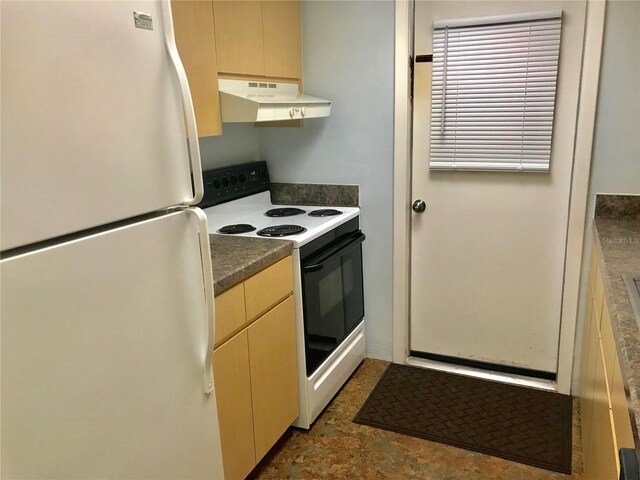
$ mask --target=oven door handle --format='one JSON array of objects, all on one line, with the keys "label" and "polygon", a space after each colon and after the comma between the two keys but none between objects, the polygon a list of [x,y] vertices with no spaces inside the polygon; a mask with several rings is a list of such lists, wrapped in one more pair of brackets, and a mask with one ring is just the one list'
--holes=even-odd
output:
[{"label": "oven door handle", "polygon": [[315,272],[321,270],[326,263],[338,254],[342,254],[351,249],[361,244],[366,238],[362,232],[357,232],[357,233],[349,237],[323,254],[321,254],[317,260],[315,260],[313,264],[303,266],[303,272],[308,273]]}]

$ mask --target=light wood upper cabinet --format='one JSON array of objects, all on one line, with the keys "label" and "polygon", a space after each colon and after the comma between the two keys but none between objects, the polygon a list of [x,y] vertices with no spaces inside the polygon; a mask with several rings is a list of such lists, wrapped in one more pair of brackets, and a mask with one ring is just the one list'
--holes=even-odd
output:
[{"label": "light wood upper cabinet", "polygon": [[215,35],[212,3],[203,1],[173,0],[171,6],[177,47],[187,75],[194,106],[198,133],[199,137],[221,135],[222,133],[218,87],[218,68],[216,62]]},{"label": "light wood upper cabinet", "polygon": [[262,1],[262,15],[264,39],[265,76],[271,77],[301,79],[301,33],[300,4],[298,0],[286,0],[284,1]]},{"label": "light wood upper cabinet", "polygon": [[300,80],[302,76],[302,70],[300,4],[299,0],[279,0],[275,1],[214,1],[213,5],[216,39],[216,47],[218,71],[221,75]]},{"label": "light wood upper cabinet", "polygon": [[216,34],[216,48],[218,68],[218,72],[243,75],[265,76],[265,71],[262,14],[262,2],[254,1],[213,1],[213,10]]}]

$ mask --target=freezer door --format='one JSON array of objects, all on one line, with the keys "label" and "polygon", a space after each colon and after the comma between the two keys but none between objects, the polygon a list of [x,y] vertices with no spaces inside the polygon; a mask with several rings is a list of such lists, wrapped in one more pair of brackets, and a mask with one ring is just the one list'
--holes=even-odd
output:
[{"label": "freezer door", "polygon": [[62,479],[221,479],[223,474],[214,390],[206,395],[203,380],[209,330],[196,218],[183,211],[0,261],[0,314],[2,319],[1,352],[1,478],[14,479],[33,478]]},{"label": "freezer door", "polygon": [[193,196],[184,120],[181,90],[175,63],[171,59],[165,41],[164,16],[160,1],[4,1],[0,2],[1,42],[1,211],[0,248],[5,250],[186,202]]}]

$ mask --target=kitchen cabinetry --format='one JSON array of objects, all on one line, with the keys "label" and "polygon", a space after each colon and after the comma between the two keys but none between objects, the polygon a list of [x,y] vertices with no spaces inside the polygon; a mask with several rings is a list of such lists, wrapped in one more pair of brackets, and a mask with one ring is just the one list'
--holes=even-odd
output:
[{"label": "kitchen cabinetry", "polygon": [[609,310],[604,294],[603,274],[600,270],[596,248],[592,252],[583,343],[581,377],[581,395],[584,469],[586,480],[606,479],[615,480],[619,475],[618,448],[635,448],[622,376],[616,350]]},{"label": "kitchen cabinetry", "polygon": [[216,336],[213,362],[224,471],[226,480],[244,479],[298,416],[296,339],[292,287],[292,258],[287,257],[216,297]]},{"label": "kitchen cabinetry", "polygon": [[226,479],[242,479],[251,471],[256,464],[256,460],[254,444],[254,429],[252,405],[248,334],[245,329],[214,351],[213,360],[216,398],[223,457],[223,465]]},{"label": "kitchen cabinetry", "polygon": [[239,2],[225,1],[214,1],[213,8],[216,32],[216,52],[218,59],[218,71],[229,74],[265,76],[262,15],[262,2],[256,1],[243,1]]},{"label": "kitchen cabinetry", "polygon": [[262,1],[262,9],[264,44],[265,76],[269,77],[301,79],[301,43],[300,2],[296,1]]},{"label": "kitchen cabinetry", "polygon": [[216,50],[218,61],[218,71],[221,75],[267,77],[277,79],[291,79],[297,81],[301,79],[300,14],[299,0],[285,0],[283,1],[246,1],[240,2],[214,1],[213,6],[216,34]]},{"label": "kitchen cabinetry", "polygon": [[218,90],[218,73],[215,43],[215,35],[213,13],[213,5],[209,2],[193,0],[173,0],[172,5],[172,13],[177,47],[187,75],[193,101],[199,137],[222,135],[219,95]]},{"label": "kitchen cabinetry", "polygon": [[[234,79],[256,79],[296,83],[301,91],[302,80],[300,0],[254,1],[220,1],[172,0],[172,7],[176,44],[187,74],[193,100],[199,137],[222,135],[222,127],[218,86],[218,76]],[[269,122],[269,126],[303,126],[300,120],[277,122]]]}]

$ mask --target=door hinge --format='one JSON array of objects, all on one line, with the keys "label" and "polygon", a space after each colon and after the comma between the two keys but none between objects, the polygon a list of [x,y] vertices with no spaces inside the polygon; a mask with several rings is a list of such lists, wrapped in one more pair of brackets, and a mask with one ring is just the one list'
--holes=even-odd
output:
[{"label": "door hinge", "polygon": [[414,91],[414,62],[413,57],[411,54],[409,57],[410,78],[410,98],[413,99]]},{"label": "door hinge", "polygon": [[414,77],[415,63],[431,63],[433,60],[433,54],[424,54],[422,55],[416,55],[415,62],[413,56],[409,56],[410,64],[410,72],[411,77],[410,84],[410,96],[413,100],[414,92]]}]

